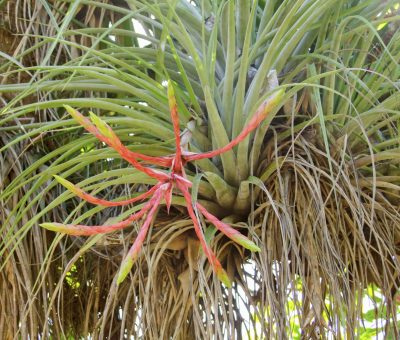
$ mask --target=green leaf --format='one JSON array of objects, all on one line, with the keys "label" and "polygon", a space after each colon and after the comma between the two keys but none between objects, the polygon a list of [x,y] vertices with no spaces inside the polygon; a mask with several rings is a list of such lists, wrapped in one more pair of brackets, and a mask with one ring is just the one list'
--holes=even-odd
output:
[{"label": "green leaf", "polygon": [[216,196],[218,204],[222,207],[227,209],[232,208],[234,202],[237,194],[237,190],[233,187],[228,184],[225,180],[216,174],[209,172],[204,172],[207,179],[216,192]]}]

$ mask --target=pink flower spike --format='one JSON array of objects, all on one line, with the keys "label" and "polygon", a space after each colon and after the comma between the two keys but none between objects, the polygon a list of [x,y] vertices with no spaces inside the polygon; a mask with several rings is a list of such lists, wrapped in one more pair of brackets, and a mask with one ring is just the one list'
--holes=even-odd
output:
[{"label": "pink flower spike", "polygon": [[203,250],[219,280],[225,284],[229,288],[231,287],[231,283],[227,274],[223,268],[221,264],[215,255],[206,243],[203,233],[193,209],[191,200],[191,196],[185,184],[178,180],[177,183],[178,188],[180,189],[185,199],[188,213],[192,220],[196,234],[199,240]]},{"label": "pink flower spike", "polygon": [[176,172],[180,172],[182,167],[182,160],[180,136],[179,118],[177,108],[177,104],[172,83],[169,79],[167,88],[168,94],[168,101],[170,110],[171,120],[172,120],[175,139],[176,152],[173,164],[173,170]]},{"label": "pink flower spike", "polygon": [[216,217],[210,213],[200,204],[196,202],[196,205],[202,214],[214,225],[223,233],[228,237],[245,248],[255,252],[256,251],[261,251],[261,249],[253,242],[245,236],[238,231],[227,224],[221,221]]},{"label": "pink flower spike", "polygon": [[152,207],[155,201],[154,195],[143,207],[142,209],[125,220],[112,225],[98,226],[75,225],[73,224],[49,223],[43,223],[39,225],[46,229],[57,232],[64,233],[69,235],[80,236],[87,236],[105,233],[109,233],[118,230],[122,229],[130,225],[135,221],[139,219],[145,215],[148,210]]},{"label": "pink flower spike", "polygon": [[94,112],[89,112],[91,120],[95,125],[103,138],[102,141],[112,147],[125,159],[131,162],[137,162],[137,158],[147,161],[148,163],[165,166],[169,166],[172,164],[173,158],[169,157],[155,157],[149,156],[131,151],[124,146],[121,141],[109,125],[100,118],[93,113]]},{"label": "pink flower spike", "polygon": [[[91,117],[101,129],[101,131],[88,119],[70,106],[64,105],[69,114],[89,132],[93,134],[98,139],[113,148],[126,160],[139,170],[149,175],[149,176],[158,179],[162,178],[149,168],[146,168],[139,163],[136,158],[139,158],[154,164],[166,166],[170,166],[172,164],[172,160],[167,157],[153,157],[133,152],[126,148],[108,125],[98,117],[92,113]],[[102,132],[106,134],[105,136]]]},{"label": "pink flower spike", "polygon": [[153,187],[148,191],[140,195],[130,199],[126,200],[116,201],[116,202],[100,199],[85,192],[80,188],[73,184],[69,181],[57,175],[53,175],[57,181],[69,190],[82,199],[90,203],[98,205],[106,206],[108,207],[121,206],[133,203],[144,199],[148,197],[157,190],[158,186],[157,185]]},{"label": "pink flower spike", "polygon": [[133,244],[128,253],[124,259],[121,265],[117,280],[118,285],[126,278],[138,256],[143,244],[152,220],[156,211],[157,210],[162,197],[163,191],[165,191],[165,187],[162,187],[155,193],[154,197],[155,199],[149,212]]},{"label": "pink flower spike", "polygon": [[172,200],[172,195],[173,187],[171,183],[169,183],[167,189],[165,190],[164,197],[167,209],[167,213],[169,214],[171,204]]},{"label": "pink flower spike", "polygon": [[189,155],[184,158],[186,162],[207,158],[211,158],[223,153],[231,149],[242,141],[254,130],[255,130],[266,117],[281,101],[286,90],[282,89],[275,93],[259,107],[254,115],[249,122],[238,136],[229,143],[223,147],[219,149],[204,153],[197,154],[193,155]]}]

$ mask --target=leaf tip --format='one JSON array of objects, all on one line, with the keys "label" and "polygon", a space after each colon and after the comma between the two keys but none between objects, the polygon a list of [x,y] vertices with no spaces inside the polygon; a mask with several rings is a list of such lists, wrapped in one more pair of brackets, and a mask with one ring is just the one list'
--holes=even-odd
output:
[{"label": "leaf tip", "polygon": [[279,104],[282,100],[286,92],[287,91],[283,88],[280,89],[276,91],[276,92],[272,94],[268,101],[269,104],[274,107],[275,106]]},{"label": "leaf tip", "polygon": [[70,111],[75,111],[71,106],[64,104],[63,105],[63,106],[67,111],[68,112],[70,113]]},{"label": "leaf tip", "polygon": [[71,185],[73,184],[67,180],[66,179],[62,177],[57,175],[53,175],[53,176],[57,182],[63,185],[63,186],[68,187],[68,184],[72,184]]},{"label": "leaf tip", "polygon": [[78,113],[77,110],[76,110],[70,106],[68,105],[63,105],[63,106],[69,114],[75,118],[75,117],[77,114]]},{"label": "leaf tip", "polygon": [[57,182],[62,185],[70,191],[74,193],[79,196],[80,196],[82,192],[80,188],[79,188],[69,181],[60,176],[56,175],[53,175]]},{"label": "leaf tip", "polygon": [[86,124],[85,118],[80,112],[68,105],[63,105],[64,107],[67,111],[72,117],[74,119],[80,124],[85,127],[87,123]]},{"label": "leaf tip", "polygon": [[171,92],[173,95],[173,91],[174,92],[172,83],[171,79],[168,79],[167,84],[168,96],[169,96]]},{"label": "leaf tip", "polygon": [[96,114],[91,111],[89,111],[89,115],[92,122],[96,124],[96,121],[100,120],[100,119]]},{"label": "leaf tip", "polygon": [[170,108],[174,108],[176,105],[176,100],[173,85],[171,80],[168,80],[167,87],[167,94]]},{"label": "leaf tip", "polygon": [[115,142],[117,138],[111,128],[107,123],[94,113],[90,111],[89,112],[90,120],[91,120],[93,124],[97,127],[98,130],[102,135],[110,140]]},{"label": "leaf tip", "polygon": [[63,229],[65,229],[65,225],[58,223],[50,222],[52,223],[47,222],[39,224],[39,226],[45,229],[57,232],[63,232]]},{"label": "leaf tip", "polygon": [[121,284],[125,279],[131,270],[134,263],[134,258],[132,258],[129,254],[123,261],[120,268],[117,280],[117,285]]},{"label": "leaf tip", "polygon": [[218,278],[227,288],[231,288],[232,286],[232,284],[225,270],[221,267],[217,268],[216,269],[216,274]]},{"label": "leaf tip", "polygon": [[239,234],[232,237],[233,241],[234,241],[242,246],[247,249],[253,252],[260,252],[261,250],[255,243],[243,235],[241,234]]}]

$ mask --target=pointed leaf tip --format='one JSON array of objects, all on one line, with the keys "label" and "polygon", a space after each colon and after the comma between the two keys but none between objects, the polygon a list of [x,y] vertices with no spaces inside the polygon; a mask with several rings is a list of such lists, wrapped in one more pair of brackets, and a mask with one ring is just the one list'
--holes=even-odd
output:
[{"label": "pointed leaf tip", "polygon": [[106,122],[102,120],[102,119],[92,112],[91,111],[89,112],[90,118],[93,123],[98,129],[102,135],[114,141],[115,137],[111,129]]},{"label": "pointed leaf tip", "polygon": [[71,184],[72,183],[62,177],[57,175],[53,175],[53,176],[57,182],[65,186],[65,184],[69,184],[67,183]]},{"label": "pointed leaf tip", "polygon": [[39,224],[39,226],[48,230],[49,230],[57,232],[64,232],[65,228],[65,225],[58,223],[52,223],[44,222],[46,223]]},{"label": "pointed leaf tip", "polygon": [[225,270],[221,267],[216,269],[217,278],[228,288],[231,288],[232,286],[232,284]]},{"label": "pointed leaf tip", "polygon": [[75,117],[79,114],[80,116],[80,113],[76,110],[70,106],[68,105],[63,105],[67,112],[74,118],[77,118]]},{"label": "pointed leaf tip", "polygon": [[256,244],[245,236],[241,234],[237,234],[232,237],[232,240],[239,244],[245,248],[253,252],[260,252],[261,250]]},{"label": "pointed leaf tip", "polygon": [[40,226],[40,227],[51,230],[52,227],[53,229],[53,223],[43,223],[38,225]]},{"label": "pointed leaf tip", "polygon": [[130,256],[128,255],[123,261],[120,268],[117,280],[117,285],[118,285],[123,282],[131,270],[133,266],[134,262],[134,259]]},{"label": "pointed leaf tip", "polygon": [[270,104],[273,106],[278,105],[276,104],[280,103],[283,98],[285,94],[285,89],[283,88],[284,89],[280,89],[273,94],[272,95],[269,100]]},{"label": "pointed leaf tip", "polygon": [[278,90],[277,93],[276,98],[277,96],[278,101],[280,101],[283,97],[285,95],[286,91],[283,87],[282,89]]},{"label": "pointed leaf tip", "polygon": [[251,243],[251,245],[250,245],[246,248],[253,252],[261,252],[261,248],[257,246],[257,245],[250,241]]},{"label": "pointed leaf tip", "polygon": [[99,130],[102,131],[103,128],[104,130],[105,122],[103,120],[94,113],[91,111],[89,111],[90,120],[94,123]]},{"label": "pointed leaf tip", "polygon": [[82,190],[78,187],[69,181],[64,178],[57,175],[53,175],[57,182],[64,186],[65,188],[77,195],[80,196],[82,192]]},{"label": "pointed leaf tip", "polygon": [[69,112],[69,111],[73,111],[74,110],[71,106],[64,104],[63,103],[63,107]]},{"label": "pointed leaf tip", "polygon": [[63,105],[64,107],[67,111],[72,117],[74,119],[80,124],[85,127],[87,126],[87,122],[85,118],[81,113],[70,106],[66,105]]},{"label": "pointed leaf tip", "polygon": [[174,95],[174,91],[172,83],[173,82],[169,79],[168,78],[167,85],[168,96],[169,98],[172,94],[172,96]]},{"label": "pointed leaf tip", "polygon": [[173,86],[171,80],[168,80],[167,91],[168,100],[169,104],[170,110],[176,110],[176,106],[177,104],[175,95]]}]

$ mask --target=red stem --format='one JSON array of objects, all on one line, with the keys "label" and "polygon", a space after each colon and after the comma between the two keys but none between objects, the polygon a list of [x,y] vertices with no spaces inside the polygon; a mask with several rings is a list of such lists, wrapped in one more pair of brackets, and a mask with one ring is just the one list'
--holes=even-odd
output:
[{"label": "red stem", "polygon": [[198,222],[197,216],[194,212],[192,205],[191,196],[185,183],[180,180],[177,180],[176,183],[178,187],[181,191],[185,199],[188,213],[191,218],[194,225],[194,228],[197,236],[200,241],[202,248],[210,263],[216,269],[222,268],[221,264],[207,244],[204,237],[202,230]]},{"label": "red stem", "polygon": [[[133,152],[126,148],[115,134],[115,140],[111,140],[100,133],[100,132],[92,122],[76,110],[75,110],[78,115],[80,119],[79,123],[88,131],[101,141],[105,143],[116,150],[121,156],[123,158],[133,165],[136,169],[147,174],[149,176],[158,180],[163,181],[168,180],[168,175],[158,171],[155,171],[149,168],[145,167],[138,162],[134,156],[151,162],[155,164],[171,166],[173,160],[168,160],[168,158],[152,157]],[[162,164],[160,164],[162,160]]]},{"label": "red stem", "polygon": [[206,210],[200,203],[196,203],[196,205],[205,218],[209,220],[214,226],[228,237],[234,241],[237,242],[237,236],[240,236],[247,239],[247,237],[246,237],[237,230],[233,228],[229,225],[221,221],[216,217]]},{"label": "red stem", "polygon": [[153,217],[158,207],[162,197],[163,190],[161,189],[160,189],[155,193],[154,198],[154,202],[152,203],[152,207],[149,212],[143,224],[140,229],[138,234],[134,242],[127,255],[127,256],[132,258],[134,260],[138,254],[143,244],[145,238],[147,234]]},{"label": "red stem", "polygon": [[136,202],[144,199],[148,197],[153,193],[159,188],[159,184],[156,185],[146,192],[140,195],[130,199],[114,202],[106,200],[100,199],[87,193],[83,191],[76,191],[77,196],[81,198],[90,203],[98,205],[106,206],[108,207],[121,206]]},{"label": "red stem", "polygon": [[[155,202],[160,198],[153,196],[153,198],[148,201],[143,207],[140,211],[132,215],[127,219],[112,225],[102,226],[97,226],[75,225],[68,224],[63,228],[62,232],[70,235],[79,236],[86,236],[113,232],[113,231],[122,229],[128,226],[133,222],[144,216],[147,211],[153,207]],[[157,191],[160,189],[159,187]]]},{"label": "red stem", "polygon": [[208,152],[197,154],[185,156],[184,159],[186,162],[208,158],[211,158],[223,153],[231,149],[245,139],[251,132],[257,128],[268,112],[266,112],[271,105],[271,101],[266,101],[259,107],[254,115],[249,122],[244,128],[239,135],[226,145],[224,147]]}]

